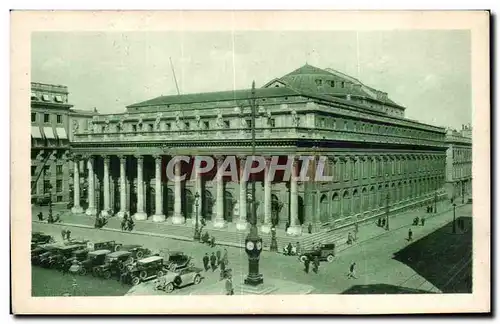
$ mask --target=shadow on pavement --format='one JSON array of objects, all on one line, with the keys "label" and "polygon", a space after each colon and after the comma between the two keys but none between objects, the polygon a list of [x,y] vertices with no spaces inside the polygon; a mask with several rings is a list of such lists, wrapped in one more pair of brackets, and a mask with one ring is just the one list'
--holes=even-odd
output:
[{"label": "shadow on pavement", "polygon": [[[447,224],[426,236],[410,244],[394,254],[394,259],[410,267],[421,276],[431,283],[443,293],[472,293],[472,217],[457,217],[456,235],[452,233],[453,229],[453,221]],[[465,226],[463,232],[458,225],[461,220]]]},{"label": "shadow on pavement", "polygon": [[342,292],[342,294],[415,294],[430,293],[427,291],[398,286],[394,285],[384,284],[371,284],[369,285],[355,285]]}]

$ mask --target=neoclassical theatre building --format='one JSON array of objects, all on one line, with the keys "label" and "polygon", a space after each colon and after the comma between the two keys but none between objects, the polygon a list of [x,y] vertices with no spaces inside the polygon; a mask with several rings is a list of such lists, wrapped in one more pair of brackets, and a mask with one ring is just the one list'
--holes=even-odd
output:
[{"label": "neoclassical theatre building", "polygon": [[[175,155],[212,156],[220,164],[226,156],[236,156],[238,160],[251,154],[252,107],[255,107],[256,154],[264,157],[279,156],[295,158],[306,155],[328,157],[324,174],[334,176],[332,181],[322,182],[270,179],[264,176],[256,184],[257,222],[264,232],[273,224],[279,228],[288,227],[289,234],[300,234],[310,223],[315,228],[328,224],[342,224],[347,221],[367,219],[385,211],[388,206],[391,210],[434,201],[444,196],[446,152],[445,129],[406,119],[404,107],[390,100],[387,93],[368,87],[356,79],[331,69],[320,69],[307,64],[256,89],[164,96],[127,106],[126,113],[97,115],[90,121],[73,126],[71,149],[74,161],[83,161],[88,179],[87,197],[80,195],[80,163],[73,163],[75,204],[74,211],[79,213],[83,204],[88,205],[85,212],[90,215],[98,213],[123,215],[125,211],[139,220],[148,218],[156,222],[194,223],[197,204],[199,214],[213,227],[235,226],[245,230],[250,213],[250,181],[231,181],[208,174],[195,176],[193,180],[169,179],[163,176],[163,168]],[[187,168],[177,162],[175,175],[182,175]]]}]

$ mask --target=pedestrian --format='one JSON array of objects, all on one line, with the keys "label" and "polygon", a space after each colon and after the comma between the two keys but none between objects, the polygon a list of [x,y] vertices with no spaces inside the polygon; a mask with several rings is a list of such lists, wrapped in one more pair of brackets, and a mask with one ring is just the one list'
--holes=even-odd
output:
[{"label": "pedestrian", "polygon": [[315,256],[313,262],[313,271],[316,273],[318,273],[320,263],[319,258],[318,256]]},{"label": "pedestrian", "polygon": [[63,242],[66,238],[66,231],[64,228],[62,231],[61,229],[61,234]]},{"label": "pedestrian", "polygon": [[218,266],[221,262],[221,251],[219,250],[216,251],[217,262]]},{"label": "pedestrian", "polygon": [[290,223],[288,220],[285,225],[285,231],[286,233],[290,225]]},{"label": "pedestrian", "polygon": [[386,221],[386,220],[384,217],[382,220],[382,225],[381,223],[382,226],[380,227],[385,227]]},{"label": "pedestrian", "polygon": [[299,255],[301,254],[301,249],[300,242],[296,242],[296,248],[295,246],[296,252],[296,254]]},{"label": "pedestrian", "polygon": [[425,224],[425,219],[423,216],[421,219],[421,226],[424,226]]},{"label": "pedestrian", "polygon": [[68,229],[66,232],[66,237],[68,241],[70,241],[71,231]]},{"label": "pedestrian", "polygon": [[357,277],[355,275],[355,268],[356,264],[357,263],[353,262],[350,264],[349,271],[347,276],[350,280],[351,278],[356,279]]},{"label": "pedestrian", "polygon": [[308,233],[311,234],[312,234],[312,225],[310,222],[308,225]]},{"label": "pedestrian", "polygon": [[215,242],[215,238],[216,237],[212,236],[210,242],[210,244],[212,248],[216,246]]},{"label": "pedestrian", "polygon": [[228,252],[226,248],[225,247],[224,252],[222,258],[222,262],[225,263],[226,266],[228,263]]},{"label": "pedestrian", "polygon": [[410,228],[408,232],[408,241],[412,241],[412,236],[413,234],[411,228]]},{"label": "pedestrian", "polygon": [[43,221],[44,220],[43,217],[43,213],[41,212],[39,212],[37,216],[39,221]]},{"label": "pedestrian", "polygon": [[225,274],[226,266],[224,262],[220,262],[220,280],[223,280],[225,276]]},{"label": "pedestrian", "polygon": [[307,256],[305,256],[304,265],[304,269],[305,273],[309,273],[310,261],[309,257]]},{"label": "pedestrian", "polygon": [[350,245],[354,242],[353,241],[352,235],[349,231],[347,241],[346,243],[349,245]]},{"label": "pedestrian", "polygon": [[212,272],[213,270],[214,272],[217,267],[217,258],[214,252],[213,251],[210,257],[210,263],[212,270]]},{"label": "pedestrian", "polygon": [[209,267],[209,260],[210,262],[209,258],[208,253],[205,253],[205,254],[203,258],[203,263],[205,271],[209,271],[207,270],[211,267]]},{"label": "pedestrian", "polygon": [[121,230],[124,231],[125,231],[125,230],[127,227],[127,220],[125,216],[122,218],[121,225]]},{"label": "pedestrian", "polygon": [[228,275],[226,279],[225,284],[226,295],[234,295],[234,293],[232,281],[231,275]]},{"label": "pedestrian", "polygon": [[134,227],[135,223],[134,225],[134,221],[132,217],[128,217],[127,220],[127,227],[128,231],[132,231]]},{"label": "pedestrian", "polygon": [[379,227],[383,226],[382,225],[382,219],[380,218],[378,218],[377,225]]}]

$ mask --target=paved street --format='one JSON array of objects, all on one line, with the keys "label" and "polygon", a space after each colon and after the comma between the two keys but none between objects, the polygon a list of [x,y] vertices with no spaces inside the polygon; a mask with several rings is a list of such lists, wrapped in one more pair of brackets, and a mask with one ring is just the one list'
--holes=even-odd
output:
[{"label": "paved street", "polygon": [[[412,226],[414,241],[421,239],[452,220],[452,210],[433,216],[427,215],[420,210],[411,212],[391,220],[391,231],[386,231],[373,225],[368,225],[360,228],[358,243],[340,252],[333,263],[321,263],[318,275],[312,272],[307,274],[303,271],[303,267],[296,257],[291,257],[269,252],[263,252],[261,256],[260,269],[265,278],[275,278],[313,286],[313,293],[340,293],[350,290],[353,286],[380,285],[400,286],[421,291],[439,292],[438,288],[419,275],[409,266],[392,258],[395,253],[410,244],[406,241],[409,225],[415,215],[425,215],[427,220],[424,227],[420,226]],[[89,239],[94,241],[105,240],[113,240],[131,244],[135,243],[143,245],[154,250],[166,249],[183,251],[191,255],[198,266],[202,265],[201,258],[206,253],[211,253],[219,249],[227,248],[235,282],[242,281],[247,271],[247,257],[243,249],[217,246],[213,249],[197,243],[158,237],[93,229],[72,227],[72,237]],[[33,231],[42,231],[53,235],[59,240],[61,229],[67,227],[34,222]],[[211,285],[216,283],[219,275],[217,270],[216,273],[206,273],[206,279],[199,285]],[[471,204],[457,208],[457,217],[462,216],[466,217],[471,216],[472,208]],[[349,265],[353,260],[357,265],[357,279],[350,279],[346,277]],[[173,292],[179,294],[188,294],[199,288],[197,285]],[[54,271],[54,276],[60,276],[60,272]],[[224,286],[221,281],[221,291]]]}]

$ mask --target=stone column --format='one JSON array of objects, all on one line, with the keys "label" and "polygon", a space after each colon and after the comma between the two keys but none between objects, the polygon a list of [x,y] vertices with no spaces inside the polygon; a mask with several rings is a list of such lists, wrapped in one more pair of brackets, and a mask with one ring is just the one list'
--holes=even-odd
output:
[{"label": "stone column", "polygon": [[182,213],[181,180],[181,162],[179,159],[175,164],[175,171],[174,180],[175,184],[174,191],[174,213],[172,219],[172,223],[175,224],[181,224],[185,223],[185,219]]},{"label": "stone column", "polygon": [[144,211],[144,192],[143,169],[143,156],[139,155],[136,155],[137,163],[137,210],[135,214],[134,213],[134,218],[137,220],[145,220],[147,219],[147,215]]},{"label": "stone column", "polygon": [[104,166],[103,187],[104,202],[103,206],[103,210],[101,211],[101,215],[107,217],[105,216],[110,216],[108,211],[110,210],[110,194],[109,173],[109,169],[110,157],[108,156],[103,156]]},{"label": "stone column", "polygon": [[86,211],[86,214],[90,216],[95,216],[97,213],[95,203],[95,193],[94,176],[95,178],[94,171],[94,158],[93,156],[89,156],[87,160],[88,178],[88,207]]},{"label": "stone column", "polygon": [[297,177],[296,179],[297,173],[297,169],[298,163],[294,157],[292,164],[292,169],[290,183],[290,225],[287,231],[287,234],[294,235],[301,235],[301,227],[299,223],[298,214],[298,196]]},{"label": "stone column", "polygon": [[126,156],[119,156],[120,162],[120,187],[119,185],[120,191],[120,210],[118,214],[118,217],[123,218],[124,214],[126,213],[128,209],[127,207],[126,194],[127,190],[126,177]]},{"label": "stone column", "polygon": [[240,166],[240,170],[239,193],[239,218],[236,226],[238,230],[242,231],[246,230],[248,225],[247,220],[247,183],[244,178],[245,156],[239,156]]},{"label": "stone column", "polygon": [[73,195],[74,193],[73,202],[74,200],[73,206],[71,210],[73,214],[79,214],[83,212],[83,208],[80,205],[80,187],[79,166],[79,162],[77,157],[75,157],[73,163],[73,169],[74,167],[73,176],[74,183],[73,190],[74,190]]},{"label": "stone column", "polygon": [[269,233],[272,225],[271,220],[272,216],[271,203],[271,179],[269,178],[269,174],[270,158],[266,156],[266,167],[264,177],[264,223],[261,228],[262,233]]},{"label": "stone column", "polygon": [[198,209],[196,209],[196,199],[193,200],[193,210],[195,214],[193,215],[192,220],[192,224],[195,225],[196,223],[196,217],[198,214],[198,224],[201,224],[202,212],[203,209],[202,206],[203,201],[202,196],[202,178],[197,167],[195,167],[195,197],[197,192],[199,197],[198,204]]},{"label": "stone column", "polygon": [[163,213],[163,201],[161,176],[162,156],[161,155],[157,156],[154,156],[155,160],[155,213],[153,216],[153,222],[161,222],[165,221],[165,216]]},{"label": "stone column", "polygon": [[[223,179],[220,172],[216,173],[216,216],[214,221],[213,226],[217,228],[221,228],[225,226],[224,213],[224,186]],[[217,171],[218,171],[221,166],[223,162],[223,157],[217,155]]]}]

